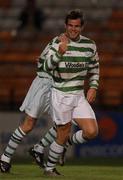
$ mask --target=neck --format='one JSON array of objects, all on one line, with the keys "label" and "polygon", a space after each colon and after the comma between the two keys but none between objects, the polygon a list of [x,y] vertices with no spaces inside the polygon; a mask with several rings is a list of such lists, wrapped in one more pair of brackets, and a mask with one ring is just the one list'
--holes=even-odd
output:
[{"label": "neck", "polygon": [[69,39],[74,42],[78,42],[80,40],[80,36],[79,36],[75,39]]}]

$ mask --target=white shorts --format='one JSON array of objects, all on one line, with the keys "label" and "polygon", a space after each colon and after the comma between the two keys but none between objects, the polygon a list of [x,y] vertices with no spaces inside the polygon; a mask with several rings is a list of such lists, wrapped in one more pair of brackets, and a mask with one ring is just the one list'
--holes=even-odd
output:
[{"label": "white shorts", "polygon": [[34,118],[36,118],[40,117],[43,113],[48,112],[49,112],[50,108],[50,97],[51,93],[50,89],[52,85],[52,80],[49,78],[39,78],[37,75],[36,77],[33,81],[24,100],[20,108],[20,111],[24,111],[29,115]]},{"label": "white shorts", "polygon": [[80,118],[83,119],[87,118],[92,119],[96,119],[95,114],[90,105],[86,99],[83,92],[82,93],[77,95],[73,94],[67,94],[56,89],[52,88],[51,105],[52,103],[51,110],[52,114],[52,118],[55,122],[57,125],[64,124],[68,123],[68,122],[72,121],[72,119]]}]

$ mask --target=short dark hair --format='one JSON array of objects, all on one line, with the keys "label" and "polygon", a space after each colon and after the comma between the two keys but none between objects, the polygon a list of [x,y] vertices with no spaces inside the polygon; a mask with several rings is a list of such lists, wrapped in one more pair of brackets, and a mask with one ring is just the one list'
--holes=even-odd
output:
[{"label": "short dark hair", "polygon": [[83,27],[84,23],[84,16],[80,9],[77,9],[69,11],[65,18],[65,24],[67,24],[69,19],[72,20],[76,19],[80,19],[81,20],[81,24]]}]

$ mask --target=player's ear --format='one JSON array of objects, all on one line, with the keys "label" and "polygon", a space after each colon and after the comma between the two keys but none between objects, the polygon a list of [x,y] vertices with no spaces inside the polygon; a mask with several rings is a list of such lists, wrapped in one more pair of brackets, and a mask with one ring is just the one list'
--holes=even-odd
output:
[{"label": "player's ear", "polygon": [[81,31],[83,31],[84,27],[84,25],[81,26]]},{"label": "player's ear", "polygon": [[66,29],[66,24],[64,24],[64,28]]}]

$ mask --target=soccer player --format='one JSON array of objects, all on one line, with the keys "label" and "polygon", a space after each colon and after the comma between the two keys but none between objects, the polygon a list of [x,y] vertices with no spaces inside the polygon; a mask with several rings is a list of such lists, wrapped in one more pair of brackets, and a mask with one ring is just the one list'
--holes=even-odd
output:
[{"label": "soccer player", "polygon": [[[0,166],[1,172],[9,172],[11,167],[11,160],[13,156],[16,149],[23,139],[34,127],[39,116],[40,117],[44,112],[48,112],[49,111],[50,101],[50,89],[52,85],[52,77],[47,73],[43,71],[42,65],[44,60],[45,60],[45,56],[47,53],[50,47],[50,44],[48,44],[42,53],[38,60],[38,64],[37,75],[35,79],[33,81],[25,98],[20,108],[21,111],[25,111],[26,115],[25,119],[13,133],[11,136],[7,146],[4,151],[0,158]],[[40,157],[41,158],[42,158],[41,154]]]},{"label": "soccer player", "polygon": [[[50,101],[50,90],[52,86],[52,80],[53,82],[51,75],[43,71],[43,69],[42,65],[46,55],[49,50],[52,43],[49,43],[44,50],[40,56],[38,60],[37,76],[36,77],[33,81],[25,98],[20,108],[21,112],[25,111],[26,115],[25,119],[23,121],[19,126],[13,133],[11,136],[7,146],[4,151],[0,158],[0,166],[1,172],[6,173],[10,171],[11,167],[11,160],[16,150],[23,139],[34,127],[38,118],[44,113],[47,112],[49,113]],[[42,154],[42,152],[44,148],[44,146],[48,146],[56,137],[57,131],[56,133],[56,128],[55,126],[50,129],[46,135],[46,139],[45,137],[39,142],[43,142],[41,144],[33,146],[36,148],[31,148],[29,153],[33,156],[40,167],[44,168],[43,152]],[[49,139],[48,143],[47,144],[48,137]],[[51,136],[47,135],[50,133]],[[63,160],[61,164],[65,163],[63,162]],[[42,146],[43,143],[43,148]]]},{"label": "soccer player", "polygon": [[[96,137],[98,133],[98,127],[96,119],[95,114],[90,105],[95,99],[98,86],[99,76],[99,60],[96,46],[95,42],[90,39],[86,37],[81,35],[84,24],[83,14],[78,10],[73,10],[66,15],[65,22],[65,32],[59,37],[55,37],[49,51],[46,55],[46,59],[44,62],[44,69],[47,73],[53,71],[53,78],[54,82],[52,90],[51,100],[52,114],[52,118],[56,124],[57,134],[56,138],[50,146],[49,152],[48,159],[44,172],[45,175],[52,176],[59,176],[60,174],[55,167],[58,160],[64,149],[64,145],[68,140],[71,129],[71,120],[73,119],[78,125],[81,130],[77,131],[73,139],[81,143],[87,141]],[[84,85],[85,79],[89,73],[89,89],[85,98],[84,89]]]}]

